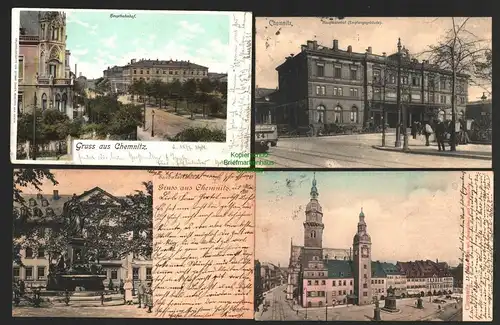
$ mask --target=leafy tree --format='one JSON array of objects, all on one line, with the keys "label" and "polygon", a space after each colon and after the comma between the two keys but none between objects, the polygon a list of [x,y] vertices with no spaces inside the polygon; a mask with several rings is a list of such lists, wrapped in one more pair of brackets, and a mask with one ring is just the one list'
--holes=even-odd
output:
[{"label": "leafy tree", "polygon": [[22,195],[22,188],[32,187],[41,192],[41,187],[45,181],[49,181],[54,185],[58,184],[52,172],[48,169],[14,169],[13,190],[13,201],[15,209],[13,211],[13,244],[12,257],[14,262],[21,264],[21,258],[19,253],[24,240],[30,240],[36,233],[34,229],[28,226],[28,222],[32,216],[32,210],[28,209],[26,202]]},{"label": "leafy tree", "polygon": [[[487,49],[484,53],[484,59],[482,60],[478,60],[475,64],[475,75],[478,79],[483,80],[489,83],[490,85],[492,82],[492,51],[491,49]],[[488,91],[490,94],[492,93]]]},{"label": "leafy tree", "polygon": [[109,123],[106,128],[106,133],[108,134],[120,136],[123,135],[127,135],[135,132],[137,127],[142,125],[142,116],[143,114],[141,106],[130,104],[126,104],[128,105],[123,105],[112,115]]},{"label": "leafy tree", "polygon": [[174,80],[173,82],[169,84],[169,97],[174,98],[175,100],[175,112],[177,112],[178,105],[178,101],[179,99],[182,95],[182,85],[179,80]]},{"label": "leafy tree", "polygon": [[226,142],[226,135],[224,131],[220,130],[214,130],[204,127],[190,127],[192,128],[187,128],[177,134],[173,137],[168,139],[171,141],[196,142]]},{"label": "leafy tree", "polygon": [[[25,113],[20,116],[18,120],[17,127],[17,136],[18,142],[24,142],[28,141],[33,142],[33,129],[34,117],[32,113]],[[40,143],[44,141],[42,134],[43,134],[42,129],[43,131],[42,122],[42,111],[37,109],[35,115],[36,119],[35,124],[35,138],[37,143]]]},{"label": "leafy tree", "polygon": [[194,101],[197,90],[197,84],[195,80],[194,79],[190,79],[188,80],[182,84],[182,95],[186,100],[188,108],[191,114],[191,118],[194,119],[194,110],[190,104]]},{"label": "leafy tree", "polygon": [[[489,41],[476,38],[474,34],[467,30],[467,24],[470,18],[466,18],[461,22],[456,21],[452,16],[451,20],[452,26],[445,34],[443,40],[436,44],[430,46],[429,50],[424,52],[432,63],[436,64],[439,68],[447,70],[452,72],[451,85],[451,104],[452,116],[451,123],[454,128],[456,121],[456,113],[457,97],[456,93],[457,87],[457,74],[473,74],[476,67],[476,63],[482,59],[489,50],[485,44]],[[456,151],[456,137],[452,136],[450,143],[450,151]]]},{"label": "leafy tree", "polygon": [[145,257],[151,257],[152,253],[153,231],[153,184],[151,181],[143,182],[145,190],[139,191],[126,197],[129,204],[123,206],[123,209],[121,213],[123,217],[125,231],[132,232],[132,239],[127,246],[132,253]]},{"label": "leafy tree", "polygon": [[107,95],[112,91],[111,86],[109,79],[101,77],[95,80],[95,86],[94,91],[99,95]]}]

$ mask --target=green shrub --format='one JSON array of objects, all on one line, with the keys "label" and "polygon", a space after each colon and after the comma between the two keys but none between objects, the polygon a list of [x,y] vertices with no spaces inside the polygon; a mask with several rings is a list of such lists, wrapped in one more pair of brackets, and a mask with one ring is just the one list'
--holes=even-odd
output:
[{"label": "green shrub", "polygon": [[173,137],[168,139],[169,141],[192,142],[226,142],[226,135],[224,131],[216,129],[212,129],[205,127],[191,127],[185,129],[177,134]]}]

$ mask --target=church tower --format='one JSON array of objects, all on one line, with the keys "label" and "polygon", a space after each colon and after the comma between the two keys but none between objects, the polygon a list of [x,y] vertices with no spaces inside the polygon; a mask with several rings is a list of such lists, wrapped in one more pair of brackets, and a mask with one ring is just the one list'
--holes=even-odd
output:
[{"label": "church tower", "polygon": [[316,180],[314,174],[310,196],[310,202],[307,204],[305,212],[306,216],[306,221],[303,223],[304,227],[304,246],[303,259],[302,261],[304,268],[323,268],[322,255],[322,240],[324,225],[322,221],[323,215],[322,208],[318,201],[319,192],[318,192]]},{"label": "church tower", "polygon": [[372,303],[372,299],[371,278],[372,274],[371,265],[371,239],[367,231],[367,226],[365,220],[365,216],[362,209],[359,215],[359,220],[356,233],[353,239],[353,251],[354,255],[353,259],[354,281],[354,292],[357,297],[358,305],[366,305]]}]

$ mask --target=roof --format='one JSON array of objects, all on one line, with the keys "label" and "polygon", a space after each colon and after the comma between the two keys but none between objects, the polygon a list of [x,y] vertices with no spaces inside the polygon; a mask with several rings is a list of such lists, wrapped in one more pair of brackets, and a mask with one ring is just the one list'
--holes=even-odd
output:
[{"label": "roof", "polygon": [[259,99],[268,96],[273,93],[277,91],[277,89],[263,88],[255,88],[255,98]]},{"label": "roof", "polygon": [[[70,195],[68,194],[59,194],[56,189],[52,194],[44,194],[40,193],[36,194],[22,194],[22,196],[25,200],[28,207],[32,206],[32,208],[38,211],[42,211],[40,215],[32,214],[30,221],[35,221],[41,219],[45,221],[52,221],[57,219],[64,214],[64,205],[71,200],[75,194]],[[83,199],[86,196],[96,193],[100,193],[114,200],[123,202],[126,197],[116,197],[98,187],[95,187],[75,197],[79,199]],[[14,203],[14,209],[18,209],[22,206],[18,203]],[[43,207],[45,200],[47,202],[47,206]]]},{"label": "roof", "polygon": [[23,28],[26,36],[39,36],[40,34],[39,15],[40,11],[20,11],[20,28]]},{"label": "roof", "polygon": [[326,264],[328,271],[328,278],[351,278],[353,277],[352,266],[352,262],[350,261],[338,260],[327,260]]},{"label": "roof", "polygon": [[371,264],[372,277],[375,278],[383,278],[387,277],[387,275],[381,263],[377,261],[372,261]]},{"label": "roof", "polygon": [[156,67],[161,68],[180,68],[201,69],[208,69],[208,67],[203,66],[193,63],[189,61],[167,60],[156,60],[144,59],[129,63],[127,66],[134,67],[152,68]]},{"label": "roof", "polygon": [[391,263],[384,262],[380,262],[376,261],[379,263],[386,275],[404,275],[396,265]]},{"label": "roof", "polygon": [[430,260],[416,260],[418,261],[402,262],[398,262],[397,266],[400,270],[406,274],[407,278],[419,278],[423,277],[428,278],[435,276],[439,277],[443,277],[452,276],[446,263],[440,262],[434,262]]}]

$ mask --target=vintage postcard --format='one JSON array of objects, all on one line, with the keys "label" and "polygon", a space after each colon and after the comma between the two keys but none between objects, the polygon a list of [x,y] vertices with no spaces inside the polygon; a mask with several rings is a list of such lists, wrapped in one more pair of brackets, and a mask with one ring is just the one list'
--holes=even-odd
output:
[{"label": "vintage postcard", "polygon": [[492,157],[492,19],[487,17],[423,17],[282,17],[264,18],[260,17],[256,19],[255,114],[255,131],[254,146],[261,155],[255,159],[260,167],[344,168],[490,168]]},{"label": "vintage postcard", "polygon": [[234,159],[235,155],[241,156],[250,152],[252,44],[252,14],[244,12],[165,11],[15,8],[12,15],[12,51],[11,158],[13,162],[40,164],[45,163],[63,164],[216,167],[249,167],[250,159]]},{"label": "vintage postcard", "polygon": [[230,172],[152,172],[136,170],[74,170],[20,169],[14,171],[12,304],[12,316],[17,317],[49,317],[184,318],[253,318],[253,290],[255,174]]},{"label": "vintage postcard", "polygon": [[255,277],[255,320],[384,321],[492,321],[493,303],[493,172],[487,172],[298,172],[266,172],[257,174]]}]

